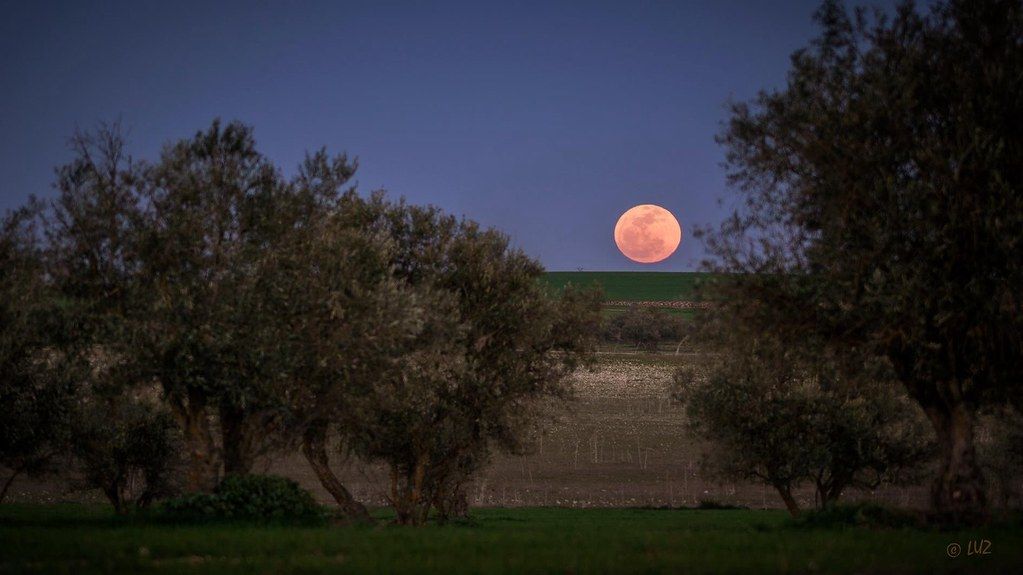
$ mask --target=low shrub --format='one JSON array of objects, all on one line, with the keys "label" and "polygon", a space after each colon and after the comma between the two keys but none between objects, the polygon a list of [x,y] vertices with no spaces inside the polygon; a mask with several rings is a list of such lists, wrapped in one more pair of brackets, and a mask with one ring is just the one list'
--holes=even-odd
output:
[{"label": "low shrub", "polygon": [[910,511],[891,508],[871,503],[830,505],[822,509],[807,512],[794,520],[794,524],[799,527],[813,528],[864,527],[874,529],[884,529],[917,528],[926,526],[925,518],[921,514]]},{"label": "low shrub", "polygon": [[74,485],[86,489],[100,489],[114,507],[117,514],[124,514],[134,509],[144,509],[157,499],[173,494],[177,491],[174,479],[178,458],[180,437],[172,416],[166,409],[153,402],[124,397],[104,398],[97,397],[78,405],[73,418],[70,448],[76,473]]},{"label": "low shrub", "polygon": [[746,506],[739,506],[721,502],[714,500],[701,500],[695,509],[704,510],[747,510],[750,508]]},{"label": "low shrub", "polygon": [[167,519],[188,522],[223,521],[246,521],[264,523],[319,523],[326,519],[326,513],[315,501],[311,494],[292,480],[272,475],[231,476],[223,480],[213,493],[195,493],[166,501],[161,508],[162,516]]}]

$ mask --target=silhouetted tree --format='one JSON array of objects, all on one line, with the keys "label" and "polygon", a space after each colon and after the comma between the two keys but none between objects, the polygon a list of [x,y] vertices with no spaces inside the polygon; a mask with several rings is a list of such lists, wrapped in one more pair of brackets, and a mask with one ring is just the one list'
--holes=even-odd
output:
[{"label": "silhouetted tree", "polygon": [[365,202],[350,194],[341,209],[369,229],[385,229],[395,244],[392,262],[394,275],[426,303],[417,337],[407,344],[395,369],[385,372],[364,399],[351,435],[355,451],[367,460],[385,462],[391,473],[390,499],[401,523],[422,523],[432,507],[445,516],[465,508],[464,486],[488,460],[492,449],[520,452],[526,431],[536,423],[537,408],[541,401],[567,397],[570,391],[566,377],[591,354],[599,326],[599,295],[570,289],[554,298],[541,282],[542,266],[510,245],[507,236],[435,210],[389,202],[377,194]]},{"label": "silhouetted tree", "polygon": [[685,336],[686,326],[685,319],[662,308],[652,306],[632,305],[622,313],[614,315],[605,322],[604,331],[605,339],[630,343],[647,352],[656,353],[660,344],[666,342],[678,343]]},{"label": "silhouetted tree", "polygon": [[[136,494],[143,504],[161,491],[162,467],[145,468],[135,455],[153,447],[152,465],[159,465],[155,431],[167,420],[119,401],[158,393],[180,427],[188,466],[187,485],[190,490],[210,490],[224,474],[248,474],[258,454],[298,443],[319,479],[352,519],[369,517],[330,469],[329,452],[343,451],[387,464],[392,473],[391,498],[402,523],[421,523],[432,507],[447,515],[465,507],[464,484],[486,463],[492,450],[521,451],[527,431],[535,426],[539,402],[569,396],[568,375],[590,357],[598,330],[598,294],[569,289],[554,298],[540,280],[542,266],[510,246],[507,236],[427,208],[386,201],[381,193],[364,200],[347,186],[356,166],[344,156],[310,155],[289,181],[256,149],[250,127],[216,122],[207,130],[166,147],[152,165],[129,159],[116,125],[74,138],[74,160],[58,170],[58,197],[45,220],[45,277],[69,319],[61,340],[46,343],[72,359],[89,411],[78,414],[82,433],[72,445],[90,483],[100,485],[120,510],[133,497],[125,485],[140,472],[153,487]],[[109,414],[112,429],[103,430],[96,412]],[[132,434],[151,438],[140,445],[128,441]],[[71,367],[53,372],[71,376]]]},{"label": "silhouetted tree", "polygon": [[166,408],[151,399],[143,399],[123,395],[116,397],[91,396],[76,408],[69,440],[69,453],[73,456],[80,486],[100,489],[120,515],[134,508],[146,508],[157,498],[171,494],[175,487],[175,472],[180,448],[178,428]]},{"label": "silhouetted tree", "polygon": [[823,33],[811,46],[795,53],[786,87],[733,106],[732,117],[721,138],[740,206],[707,243],[719,262],[711,268],[736,272],[717,301],[750,308],[744,319],[788,342],[816,333],[834,350],[867,349],[885,356],[910,395],[922,407],[937,433],[943,461],[933,487],[933,509],[960,521],[985,517],[985,483],[974,449],[974,422],[980,405],[1019,400],[1023,318],[1017,286],[1023,285],[1023,130],[1023,9],[1017,0],[951,0],[936,4],[928,15],[919,14],[910,3],[901,4],[893,17],[871,19],[861,10],[852,18],[835,1],[826,2],[816,15]]},{"label": "silhouetted tree", "polygon": [[[360,266],[373,259],[360,252],[380,248],[373,241],[333,234],[323,224],[343,191],[333,180],[350,178],[355,166],[344,157],[313,156],[294,181],[288,181],[257,151],[250,127],[216,122],[207,130],[167,147],[154,165],[134,162],[124,153],[124,142],[115,126],[73,139],[74,159],[58,171],[59,196],[48,219],[49,263],[55,287],[75,315],[74,347],[93,364],[101,361],[103,369],[89,371],[90,387],[117,390],[157,387],[181,428],[188,455],[188,487],[193,490],[212,490],[222,474],[247,474],[257,456],[279,446],[300,429],[298,407],[289,391],[303,374],[294,344],[303,321],[317,321],[344,334],[354,318],[350,307],[310,320],[311,315],[327,311],[337,293],[357,301],[350,287],[373,295],[376,286],[356,283],[368,276],[385,274],[379,267],[364,273]],[[328,276],[333,282],[324,292],[314,280]],[[381,301],[368,296],[359,304]],[[310,173],[310,166],[330,170]],[[338,283],[351,276],[353,284]],[[387,333],[384,324],[375,333]]]},{"label": "silhouetted tree", "polygon": [[992,479],[995,493],[994,502],[1004,508],[1019,509],[1023,504],[1023,416],[1012,407],[1003,407],[982,415],[979,435],[978,456],[986,475]]},{"label": "silhouetted tree", "polygon": [[75,398],[75,388],[70,380],[58,377],[59,373],[50,367],[65,361],[52,349],[50,337],[53,330],[60,330],[59,315],[53,295],[46,282],[41,247],[35,223],[40,206],[34,202],[24,208],[6,214],[0,222],[0,412],[0,465],[10,470],[0,485],[0,503],[4,499],[15,478],[23,474],[38,474],[44,471],[55,456],[63,453],[69,429],[71,412]]},{"label": "silhouetted tree", "polygon": [[[698,339],[709,357],[700,370],[681,368],[675,373],[675,397],[685,405],[689,429],[710,445],[708,467],[711,472],[731,479],[752,480],[774,487],[794,517],[801,512],[793,492],[802,483],[814,485],[816,503],[820,508],[836,502],[848,487],[875,489],[883,483],[902,483],[918,480],[921,467],[932,454],[923,413],[890,380],[882,362],[865,358],[860,361],[831,357],[823,350],[810,345],[785,344],[769,335],[748,332],[730,320],[705,316]],[[722,312],[706,311],[709,316]]]},{"label": "silhouetted tree", "polygon": [[355,167],[342,157],[332,158],[321,151],[306,158],[292,184],[295,195],[307,201],[295,205],[309,213],[302,218],[304,224],[290,231],[280,243],[277,258],[261,274],[263,288],[276,294],[263,314],[287,329],[267,334],[276,337],[280,352],[275,370],[288,380],[281,388],[280,404],[287,410],[289,431],[298,439],[303,454],[325,489],[332,495],[347,518],[362,521],[371,519],[364,506],[354,498],[329,465],[331,452],[350,456],[351,435],[364,418],[365,396],[394,370],[408,343],[422,332],[423,316],[435,312],[432,302],[425,301],[392,275],[393,242],[385,231],[369,229],[352,220],[340,203],[354,201],[354,190],[345,189]]},{"label": "silhouetted tree", "polygon": [[[278,244],[289,228],[299,223],[289,205],[289,189],[273,165],[257,151],[250,128],[236,123],[223,125],[216,121],[209,129],[165,148],[158,162],[147,168],[142,188],[145,210],[139,234],[140,277],[148,297],[146,313],[138,318],[142,370],[159,382],[173,412],[181,424],[192,455],[192,489],[210,489],[216,484],[221,463],[226,474],[246,474],[275,431],[283,425],[274,387],[282,382],[273,372],[275,357],[274,339],[281,335],[274,317],[265,313],[266,302],[275,295],[263,285],[265,268],[274,265]],[[220,429],[210,429],[213,420]]]}]

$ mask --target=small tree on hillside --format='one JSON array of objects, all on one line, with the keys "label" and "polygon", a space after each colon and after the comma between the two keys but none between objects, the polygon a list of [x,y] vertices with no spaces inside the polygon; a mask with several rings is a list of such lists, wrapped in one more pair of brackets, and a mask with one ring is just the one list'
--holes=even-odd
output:
[{"label": "small tree on hillside", "polygon": [[627,310],[613,316],[604,323],[604,337],[610,341],[631,343],[641,350],[651,353],[656,353],[660,344],[667,342],[678,343],[685,336],[685,321],[680,315],[674,314],[662,308],[653,306],[631,305]]},{"label": "small tree on hillside", "polygon": [[[776,490],[793,516],[801,511],[792,491],[804,482],[814,486],[817,505],[823,507],[836,501],[848,487],[873,489],[886,482],[912,481],[930,452],[922,416],[909,401],[881,379],[869,381],[884,374],[882,369],[851,368],[815,350],[804,350],[782,345],[777,340],[735,338],[718,336],[715,357],[703,375],[684,367],[675,374],[676,398],[685,405],[690,430],[712,445],[710,469],[726,477],[765,483]],[[723,339],[732,345],[719,345]]]}]

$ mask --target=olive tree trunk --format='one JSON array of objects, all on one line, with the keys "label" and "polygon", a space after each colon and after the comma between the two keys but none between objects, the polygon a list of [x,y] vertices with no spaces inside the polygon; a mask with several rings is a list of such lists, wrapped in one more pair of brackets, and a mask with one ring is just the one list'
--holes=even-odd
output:
[{"label": "olive tree trunk", "polygon": [[346,517],[358,522],[371,522],[372,518],[365,506],[358,502],[345,487],[330,467],[328,453],[326,448],[328,427],[325,421],[317,421],[310,425],[303,434],[302,452],[321,484],[332,496]]},{"label": "olive tree trunk", "polygon": [[438,518],[442,523],[453,519],[467,519],[469,516],[469,505],[468,494],[466,488],[466,482],[462,481],[451,481],[446,490],[441,490],[435,495],[434,506],[438,513]]},{"label": "olive tree trunk", "polygon": [[958,523],[977,523],[987,518],[986,482],[976,455],[974,439],[975,414],[969,406],[961,402],[950,405],[933,405],[925,407],[925,411],[936,432],[941,455],[939,473],[932,489],[932,505],[940,516]]},{"label": "olive tree trunk", "polygon": [[188,459],[186,475],[186,489],[191,492],[208,492],[213,490],[219,481],[220,465],[220,454],[217,448],[207,409],[205,396],[196,390],[190,390],[185,398],[175,397],[170,402],[171,409],[181,427],[187,451]]},{"label": "olive tree trunk", "polygon": [[391,464],[391,494],[390,499],[396,514],[396,523],[402,525],[422,525],[427,521],[433,501],[432,497],[427,496],[424,489],[429,458],[425,453],[420,453],[416,458],[413,467],[406,473],[401,472],[397,465]]},{"label": "olive tree trunk", "polygon": [[224,471],[225,475],[246,475],[250,473],[255,461],[254,442],[252,431],[248,429],[246,413],[240,409],[225,406],[221,406],[219,411],[222,440]]},{"label": "olive tree trunk", "polygon": [[13,469],[11,474],[5,481],[3,485],[0,489],[0,504],[4,501],[9,490],[15,479],[20,475],[24,468],[19,466]]},{"label": "olive tree trunk", "polygon": [[815,477],[815,498],[820,510],[835,504],[836,504],[847,486],[850,484],[852,479],[851,474],[845,474],[826,476],[824,470]]},{"label": "olive tree trunk", "polygon": [[786,506],[787,509],[792,517],[799,517],[801,511],[793,495],[792,495],[790,486],[783,484],[775,484],[774,487],[778,492]]}]

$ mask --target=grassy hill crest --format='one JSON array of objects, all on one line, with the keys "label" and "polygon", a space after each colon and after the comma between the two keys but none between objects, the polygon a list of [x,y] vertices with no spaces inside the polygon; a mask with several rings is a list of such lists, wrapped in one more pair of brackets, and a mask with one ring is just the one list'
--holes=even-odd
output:
[{"label": "grassy hill crest", "polygon": [[699,282],[711,278],[713,274],[702,272],[656,272],[552,271],[545,274],[545,281],[554,288],[559,290],[569,283],[582,287],[590,286],[596,283],[602,287],[606,301],[691,301],[697,298],[693,292]]}]

